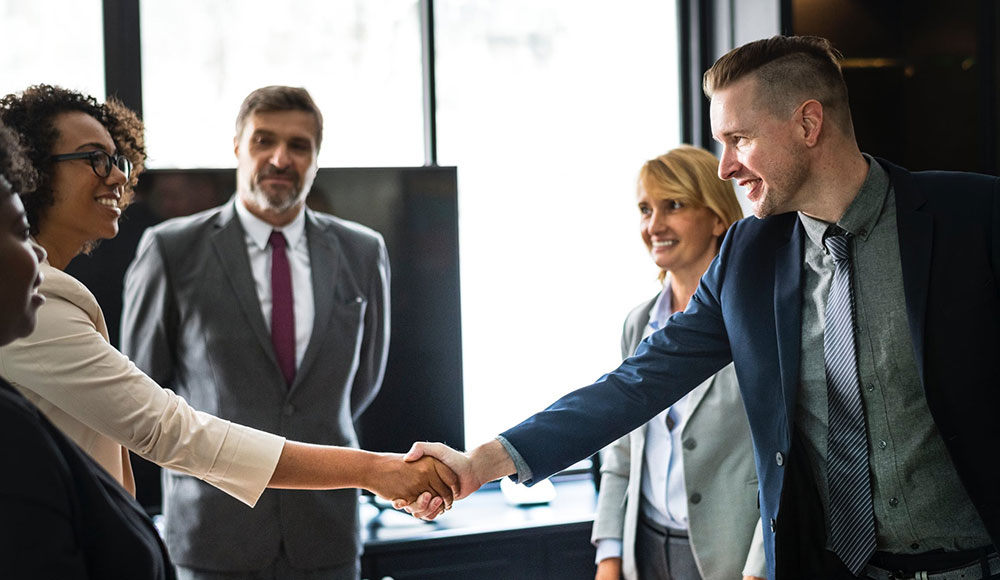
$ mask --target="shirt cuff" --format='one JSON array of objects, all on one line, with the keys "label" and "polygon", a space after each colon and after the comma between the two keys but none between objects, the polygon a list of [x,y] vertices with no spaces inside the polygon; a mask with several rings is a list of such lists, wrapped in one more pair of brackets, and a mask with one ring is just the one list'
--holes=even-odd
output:
[{"label": "shirt cuff", "polygon": [[285,438],[238,424],[232,423],[225,437],[218,459],[203,479],[209,483],[253,508],[272,477],[285,444]]},{"label": "shirt cuff", "polygon": [[623,554],[623,542],[621,539],[609,538],[603,538],[596,541],[596,553],[595,564],[599,564],[603,560],[611,558],[622,558]]},{"label": "shirt cuff", "polygon": [[515,483],[530,483],[532,479],[533,475],[530,468],[522,456],[510,442],[499,434],[496,438],[503,446],[513,461],[516,469],[516,476],[510,476]]}]

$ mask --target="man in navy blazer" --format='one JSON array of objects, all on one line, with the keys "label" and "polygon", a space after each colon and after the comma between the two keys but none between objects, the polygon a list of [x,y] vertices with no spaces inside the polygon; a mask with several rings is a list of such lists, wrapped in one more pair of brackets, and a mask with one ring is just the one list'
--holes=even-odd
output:
[{"label": "man in navy blazer", "polygon": [[[687,310],[645,341],[634,356],[590,386],[566,395],[548,408],[465,455],[438,444],[416,444],[409,457],[431,454],[445,460],[461,476],[461,498],[494,478],[515,474],[525,484],[540,481],[644,423],[731,360],[735,366],[752,430],[769,578],[1000,578],[1000,472],[995,465],[1000,443],[997,413],[1000,408],[1000,200],[996,177],[944,172],[915,173],[860,153],[856,143],[837,52],[823,38],[776,37],[743,45],[724,56],[705,74],[705,92],[711,99],[712,132],[723,148],[719,176],[745,185],[756,216],[734,224]],[[823,352],[824,311],[834,263],[822,248],[826,236],[851,234],[855,336],[877,542],[874,554],[853,574],[830,549],[828,541],[827,396]],[[407,509],[420,517],[433,517],[417,505]]]}]

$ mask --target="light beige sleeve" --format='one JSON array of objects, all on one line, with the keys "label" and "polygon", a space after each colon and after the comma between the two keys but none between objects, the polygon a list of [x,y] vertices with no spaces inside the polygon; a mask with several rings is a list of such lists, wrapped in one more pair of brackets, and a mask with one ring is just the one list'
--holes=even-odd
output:
[{"label": "light beige sleeve", "polygon": [[[76,295],[66,297],[43,290],[48,302],[39,309],[37,330],[30,336],[0,349],[0,373],[34,400],[42,399],[88,428],[117,442],[154,463],[202,479],[251,506],[255,505],[273,473],[284,445],[284,438],[230,422],[194,409],[172,391],[160,387],[106,341]],[[74,440],[87,438],[84,432],[63,429]]]}]

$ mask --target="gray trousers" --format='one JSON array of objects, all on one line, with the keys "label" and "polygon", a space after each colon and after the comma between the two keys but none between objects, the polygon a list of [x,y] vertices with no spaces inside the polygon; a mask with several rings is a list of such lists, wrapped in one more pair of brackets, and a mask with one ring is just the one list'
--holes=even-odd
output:
[{"label": "gray trousers", "polygon": [[351,563],[333,568],[311,569],[301,569],[293,567],[289,562],[283,545],[278,558],[269,566],[261,570],[245,572],[223,572],[197,569],[176,565],[177,580],[357,580],[360,576],[360,563],[357,559]]},{"label": "gray trousers", "polygon": [[669,530],[640,516],[637,528],[635,551],[637,569],[639,580],[702,580],[686,533]]}]

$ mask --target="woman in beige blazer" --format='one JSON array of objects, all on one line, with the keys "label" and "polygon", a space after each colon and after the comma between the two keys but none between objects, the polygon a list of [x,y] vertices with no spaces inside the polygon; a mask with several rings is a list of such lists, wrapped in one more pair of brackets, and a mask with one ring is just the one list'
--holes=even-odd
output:
[{"label": "woman in beige blazer", "polygon": [[156,384],[109,343],[103,315],[93,295],[80,283],[62,271],[74,256],[117,234],[120,215],[131,199],[132,190],[145,159],[142,124],[134,113],[112,99],[102,105],[90,96],[42,84],[0,99],[0,120],[20,133],[40,177],[34,194],[23,199],[34,241],[48,253],[41,267],[45,279],[40,290],[47,303],[39,309],[35,333],[0,349],[0,373],[62,430],[134,495],[128,448],[159,465],[202,479],[252,507],[265,488],[308,489],[365,488],[384,498],[411,502],[426,491],[441,511],[452,499],[453,473],[438,464],[425,464],[412,471],[399,455],[374,453],[350,448],[303,444],[237,424],[194,410],[180,397]]},{"label": "woman in beige blazer", "polygon": [[[598,549],[598,580],[715,580],[764,577],[766,569],[756,496],[757,483],[749,430],[733,367],[729,365],[654,419],[602,451],[601,484],[592,538]],[[644,337],[664,324],[672,313],[684,310],[729,226],[742,215],[731,183],[717,179],[718,160],[704,149],[682,146],[646,163],[640,171],[637,196],[641,236],[659,270],[663,291],[628,314],[622,339],[622,357],[629,357]]]}]

